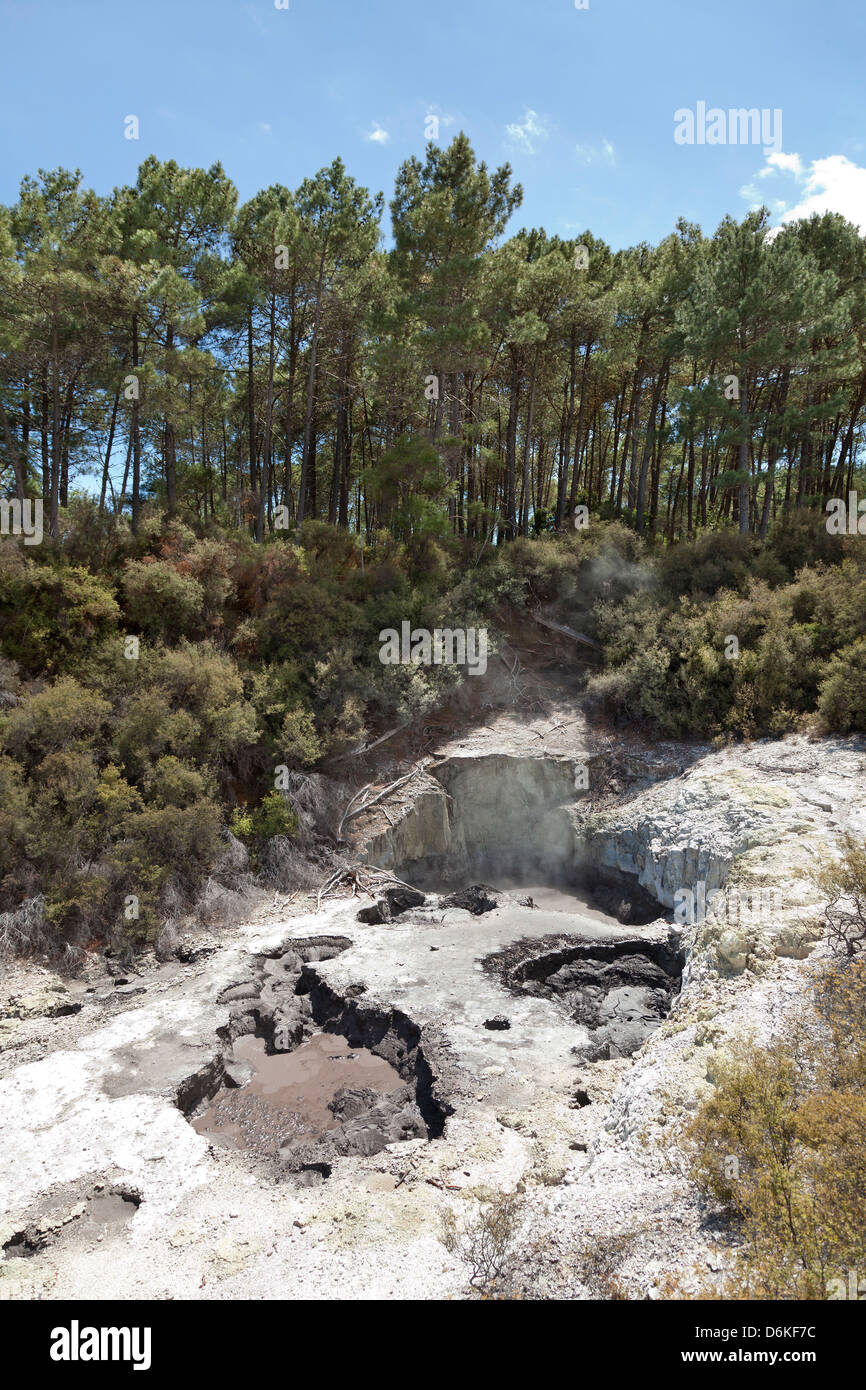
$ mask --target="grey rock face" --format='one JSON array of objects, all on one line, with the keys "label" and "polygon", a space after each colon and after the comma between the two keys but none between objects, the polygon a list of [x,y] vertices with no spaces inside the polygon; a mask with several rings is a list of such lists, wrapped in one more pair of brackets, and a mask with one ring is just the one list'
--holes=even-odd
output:
[{"label": "grey rock face", "polygon": [[[820,934],[815,921],[820,904],[814,880],[815,862],[833,851],[839,832],[847,827],[857,832],[866,826],[866,755],[861,741],[835,739],[812,743],[801,736],[726,750],[700,758],[683,775],[642,792],[626,804],[598,814],[583,829],[588,866],[630,875],[663,906],[680,911],[683,939],[693,960],[687,971],[713,969],[725,975],[764,969],[776,957],[806,958]],[[684,893],[693,895],[694,911],[689,915]]]}]

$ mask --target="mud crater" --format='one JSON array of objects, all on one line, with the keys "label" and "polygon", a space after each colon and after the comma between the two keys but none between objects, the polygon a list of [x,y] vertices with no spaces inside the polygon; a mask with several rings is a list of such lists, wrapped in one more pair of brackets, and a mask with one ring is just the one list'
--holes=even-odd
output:
[{"label": "mud crater", "polygon": [[303,1185],[328,1178],[337,1157],[374,1155],[392,1143],[440,1136],[451,1107],[437,1095],[434,1074],[417,1025],[398,1009],[383,1008],[366,1000],[364,984],[350,985],[339,993],[330,987],[316,968],[318,963],[338,955],[352,944],[348,937],[292,938],[275,951],[252,959],[249,974],[224,989],[219,1002],[231,1004],[229,1023],[223,1031],[224,1048],[215,1065],[189,1080],[178,1095],[178,1104],[196,1128],[218,1147],[234,1147],[268,1160]]},{"label": "mud crater", "polygon": [[523,939],[483,960],[483,969],[497,976],[511,993],[551,999],[566,1011],[570,1019],[585,1030],[586,1041],[575,1045],[573,1052],[587,1062],[632,1056],[668,1014],[680,988],[684,955],[667,943],[635,937],[609,941],[587,941],[565,934],[541,940]]},{"label": "mud crater", "polygon": [[63,1191],[38,1204],[28,1220],[3,1243],[2,1250],[8,1259],[25,1259],[37,1256],[62,1241],[77,1237],[88,1239],[98,1232],[123,1226],[132,1220],[141,1203],[140,1192],[124,1184],[109,1186],[100,1184],[91,1190]]}]

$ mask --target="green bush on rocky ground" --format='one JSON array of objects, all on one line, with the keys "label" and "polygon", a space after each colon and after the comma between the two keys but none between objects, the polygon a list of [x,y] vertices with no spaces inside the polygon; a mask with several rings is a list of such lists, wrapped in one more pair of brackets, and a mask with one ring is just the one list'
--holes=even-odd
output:
[{"label": "green bush on rocky ground", "polygon": [[726,1211],[737,1241],[731,1265],[721,1284],[703,1288],[703,1296],[731,1299],[804,1299],[849,1298],[852,1271],[855,1285],[866,1276],[866,1036],[866,967],[862,928],[866,906],[866,857],[860,844],[848,836],[840,860],[822,872],[821,880],[829,899],[825,915],[830,941],[837,949],[816,975],[807,1018],[770,1046],[746,1040],[714,1064],[715,1089],[686,1131],[686,1142],[693,1159],[693,1175],[702,1191]]}]

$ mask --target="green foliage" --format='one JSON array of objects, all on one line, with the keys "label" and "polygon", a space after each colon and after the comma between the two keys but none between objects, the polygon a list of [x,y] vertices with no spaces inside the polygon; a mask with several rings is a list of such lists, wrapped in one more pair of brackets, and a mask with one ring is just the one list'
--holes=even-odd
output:
[{"label": "green foliage", "polygon": [[92,644],[116,627],[120,611],[108,585],[81,566],[57,565],[15,562],[14,553],[0,548],[0,631],[5,655],[19,663],[28,672],[54,674],[71,669],[87,652]]},{"label": "green foliage", "polygon": [[322,755],[322,746],[317,734],[313,715],[311,711],[298,707],[290,709],[285,713],[279,733],[279,748],[289,762],[304,767],[313,767]]},{"label": "green foliage", "polygon": [[866,730],[866,638],[860,638],[857,642],[845,647],[827,663],[825,674],[820,687],[818,707],[827,731],[839,733],[860,732]]},{"label": "green foliage", "polygon": [[268,841],[278,836],[293,839],[297,836],[299,826],[297,816],[283,795],[278,791],[272,789],[255,809],[239,808],[233,813],[231,824],[232,833],[250,847],[252,862],[256,864]]},{"label": "green foliage", "polygon": [[731,532],[722,531],[704,534],[693,542],[676,545],[665,552],[659,563],[659,574],[662,585],[674,597],[685,595],[713,595],[720,589],[741,589],[746,586],[758,548],[753,539]]},{"label": "green foliage", "polygon": [[398,538],[405,539],[411,536],[436,535],[443,536],[448,534],[447,498],[451,492],[439,452],[426,440],[402,436],[368,472],[366,480],[370,495],[379,504],[383,520]]},{"label": "green foliage", "polygon": [[24,845],[26,816],[26,799],[24,790],[22,768],[13,759],[5,755],[0,755],[0,892],[4,883],[17,866]]},{"label": "green foliage", "polygon": [[66,676],[20,703],[6,718],[2,725],[3,747],[30,770],[49,754],[80,747],[91,747],[100,738],[100,730],[110,711],[110,705],[95,692],[87,690],[73,676]]},{"label": "green foliage", "polygon": [[[138,660],[125,660],[120,635],[95,648],[80,664],[89,686],[70,674],[20,699],[0,722],[0,831],[4,832],[0,866],[0,891],[5,909],[39,888],[46,898],[46,917],[60,941],[79,943],[99,936],[139,943],[152,939],[159,926],[166,892],[191,897],[219,853],[222,815],[216,795],[223,779],[244,771],[258,740],[255,712],[244,698],[243,681],[233,661],[205,640],[193,646],[182,639],[175,648],[141,646]],[[140,903],[138,915],[126,920],[121,909],[128,896]]]},{"label": "green foliage", "polygon": [[153,637],[161,637],[170,642],[184,636],[195,636],[202,627],[205,594],[202,585],[190,574],[181,574],[171,563],[150,558],[142,561],[128,561],[123,572],[124,611],[127,619],[141,632]]},{"label": "green foliage", "polygon": [[[817,711],[824,729],[843,733],[866,730],[866,647],[866,552],[860,549],[833,565],[802,569],[791,583],[767,583],[765,553],[757,554],[750,538],[731,536],[715,551],[706,536],[691,546],[680,546],[661,563],[665,591],[652,589],[598,607],[598,633],[605,650],[605,670],[590,679],[588,689],[591,706],[608,717],[644,720],[667,736],[772,736],[799,727]],[[718,586],[723,580],[737,579],[736,588]],[[737,656],[728,640],[733,637],[739,644]]]},{"label": "green foliage", "polygon": [[866,964],[861,958],[846,967],[829,967],[819,979],[815,997],[816,1018],[806,1033],[770,1045],[743,1043],[714,1068],[715,1089],[689,1127],[685,1138],[693,1156],[693,1174],[699,1186],[727,1209],[740,1237],[733,1270],[713,1296],[737,1299],[826,1299],[836,1278],[847,1287],[848,1270],[862,1270],[866,1256],[866,1234],[862,1221],[866,1189]]},{"label": "green foliage", "polygon": [[125,887],[139,898],[140,915],[133,926],[120,931],[139,940],[153,940],[159,928],[158,909],[161,890],[169,884],[190,891],[199,883],[217,856],[220,846],[221,815],[219,806],[207,798],[199,798],[186,807],[150,805],[125,819],[124,836],[115,847],[116,862]]}]

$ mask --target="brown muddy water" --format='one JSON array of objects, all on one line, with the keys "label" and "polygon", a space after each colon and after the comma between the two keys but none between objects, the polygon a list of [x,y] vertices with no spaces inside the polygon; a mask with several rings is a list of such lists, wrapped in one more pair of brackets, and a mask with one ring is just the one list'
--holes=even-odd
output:
[{"label": "brown muddy water", "polygon": [[250,1063],[255,1071],[250,1081],[241,1088],[220,1089],[204,1114],[193,1120],[193,1128],[220,1146],[248,1150],[274,1157],[283,1145],[302,1138],[314,1138],[339,1124],[328,1106],[340,1089],[368,1087],[382,1094],[390,1093],[404,1084],[398,1072],[386,1061],[364,1048],[354,1048],[339,1034],[317,1034],[290,1053],[266,1054],[264,1040],[248,1035],[234,1042],[233,1057]]}]

